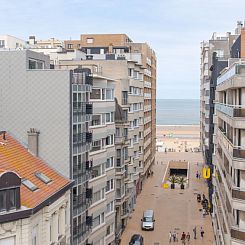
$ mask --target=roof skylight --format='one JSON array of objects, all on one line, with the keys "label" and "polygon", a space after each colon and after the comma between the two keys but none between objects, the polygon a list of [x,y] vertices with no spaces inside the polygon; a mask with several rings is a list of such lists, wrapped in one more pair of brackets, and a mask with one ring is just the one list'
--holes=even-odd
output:
[{"label": "roof skylight", "polygon": [[52,181],[52,180],[43,173],[41,172],[36,172],[35,175],[36,177],[46,184],[47,184]]},{"label": "roof skylight", "polygon": [[26,186],[26,187],[32,191],[34,191],[38,189],[38,187],[29,180],[25,179],[23,179],[22,182],[22,184]]}]

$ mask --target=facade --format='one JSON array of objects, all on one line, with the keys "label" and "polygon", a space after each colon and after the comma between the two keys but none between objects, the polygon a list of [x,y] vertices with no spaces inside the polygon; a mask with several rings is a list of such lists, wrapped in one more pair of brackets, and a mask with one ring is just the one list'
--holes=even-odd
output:
[{"label": "facade", "polygon": [[68,50],[72,50],[77,49],[81,50],[87,54],[86,59],[99,59],[99,55],[105,55],[106,58],[101,58],[106,60],[115,59],[125,59],[136,62],[144,69],[142,80],[143,78],[144,110],[144,130],[143,134],[144,150],[144,158],[140,166],[141,170],[140,179],[137,189],[141,189],[142,184],[151,165],[155,159],[155,153],[156,145],[155,147],[156,135],[156,56],[154,51],[145,43],[134,43],[127,35],[123,34],[82,34],[79,40],[68,40],[64,42],[65,46],[64,47]]},{"label": "facade", "polygon": [[129,145],[128,148],[128,156],[129,160],[125,167],[128,172],[127,187],[127,191],[130,196],[127,205],[128,212],[132,212],[136,202],[136,197],[142,188],[139,176],[140,172],[143,172],[143,133],[144,129],[143,120],[143,104],[144,100],[143,95],[143,74],[144,70],[140,63],[136,63],[135,61],[124,58],[123,60],[121,54],[118,60],[116,54],[114,60],[110,55],[110,60],[106,59],[106,55],[97,55],[93,60],[67,61],[68,60],[59,61],[59,68],[68,69],[68,68],[72,69],[80,65],[82,68],[90,67],[94,77],[98,76],[115,78],[115,96],[117,99],[119,104],[122,108],[128,123],[129,123],[128,134]]},{"label": "facade", "polygon": [[93,110],[92,122],[90,129],[92,130],[93,136],[92,148],[89,154],[90,158],[93,162],[93,168],[92,177],[89,181],[90,188],[93,188],[93,201],[91,206],[89,212],[93,217],[93,223],[92,232],[89,238],[90,243],[100,245],[104,245],[113,244],[115,238],[115,234],[114,230],[115,226],[115,169],[114,165],[115,157],[115,106],[114,98],[115,81],[111,79],[100,76],[93,75],[93,88],[90,96],[90,100],[93,104],[94,112]]},{"label": "facade", "polygon": [[34,128],[40,132],[38,144],[37,155],[46,162],[50,163],[52,167],[62,174],[66,177],[75,180],[71,200],[71,234],[72,244],[86,244],[89,235],[92,229],[92,219],[94,218],[87,213],[92,201],[92,191],[89,187],[89,180],[91,176],[93,163],[89,160],[89,152],[91,148],[92,138],[92,134],[89,129],[89,125],[92,117],[92,104],[88,102],[92,86],[92,77],[89,70],[58,70],[50,69],[50,62],[48,56],[28,50],[22,51],[0,51],[0,58],[1,63],[0,72],[0,88],[1,92],[0,103],[0,115],[1,127],[5,130],[9,131],[21,142],[26,146],[28,142],[27,132],[30,128]]},{"label": "facade", "polygon": [[35,36],[29,36],[29,40],[28,41],[29,45],[33,48],[50,49],[54,48],[63,47],[64,45],[63,41],[53,38],[47,39],[49,40],[37,40]]},{"label": "facade", "polygon": [[[59,174],[38,158],[34,156],[36,152],[31,153],[8,133],[4,131],[0,131],[0,166],[1,164],[0,176],[0,243],[10,245],[47,244],[70,244],[70,194],[73,183]],[[38,139],[38,133],[32,128],[28,133],[28,143],[29,151],[35,151]]]},{"label": "facade", "polygon": [[[245,29],[240,29],[236,39],[230,49],[230,57],[226,63],[227,67],[218,73],[217,83],[215,95],[215,112],[214,116],[215,132],[213,140],[214,142],[214,152],[213,156],[214,172],[212,180],[214,188],[213,195],[213,222],[216,244],[244,244],[245,240],[245,229],[244,188],[244,168],[245,170],[244,151],[245,144],[244,137],[245,127],[243,118],[244,116],[244,105],[245,101],[244,86],[244,57],[245,44],[244,39]],[[218,62],[219,66],[222,63]]]},{"label": "facade", "polygon": [[[214,129],[213,114],[214,116],[214,109],[215,91],[217,83],[217,78],[220,72],[223,68],[227,66],[227,61],[230,56],[230,50],[233,43],[239,35],[228,32],[224,36],[216,33],[213,33],[212,37],[209,41],[201,43],[201,64],[200,68],[201,72],[200,79],[201,80],[200,87],[200,122],[201,142],[201,146],[204,158],[205,164],[213,170],[213,154],[214,150],[213,135],[215,134]],[[212,194],[213,190],[211,178],[208,182],[209,190],[209,199],[212,200]]]},{"label": "facade", "polygon": [[115,205],[116,213],[115,222],[115,226],[116,242],[119,242],[120,237],[123,231],[126,226],[129,215],[128,204],[130,189],[128,189],[127,183],[129,174],[128,173],[128,164],[130,159],[128,156],[128,149],[129,145],[128,132],[129,124],[126,117],[122,107],[119,105],[117,99],[116,100],[115,122],[116,130],[115,138],[116,156],[116,198]]},{"label": "facade", "polygon": [[20,50],[28,47],[28,45],[26,41],[9,35],[0,35],[0,50],[2,49],[9,50],[13,50],[15,49]]}]

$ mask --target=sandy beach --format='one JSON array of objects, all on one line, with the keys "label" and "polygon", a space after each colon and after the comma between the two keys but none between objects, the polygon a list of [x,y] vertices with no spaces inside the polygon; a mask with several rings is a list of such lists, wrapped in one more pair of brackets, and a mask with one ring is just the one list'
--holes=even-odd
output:
[{"label": "sandy beach", "polygon": [[175,152],[195,152],[199,151],[200,147],[200,126],[198,125],[157,125],[157,147],[158,151]]}]

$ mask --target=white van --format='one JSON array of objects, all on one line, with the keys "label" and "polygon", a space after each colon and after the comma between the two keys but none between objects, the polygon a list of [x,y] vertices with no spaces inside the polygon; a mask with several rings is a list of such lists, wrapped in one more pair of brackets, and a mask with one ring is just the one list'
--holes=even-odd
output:
[{"label": "white van", "polygon": [[143,215],[143,219],[141,219],[142,223],[142,225],[141,226],[142,230],[154,230],[154,224],[155,220],[154,218],[154,214],[153,210],[147,210],[145,211],[144,211]]}]

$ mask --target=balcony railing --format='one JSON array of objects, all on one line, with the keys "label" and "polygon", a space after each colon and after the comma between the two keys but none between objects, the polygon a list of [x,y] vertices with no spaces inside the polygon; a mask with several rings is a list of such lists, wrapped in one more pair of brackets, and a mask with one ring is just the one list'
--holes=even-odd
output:
[{"label": "balcony railing", "polygon": [[80,102],[78,102],[74,101],[73,104],[73,112],[82,113],[84,115],[88,114],[92,114],[93,112],[93,108],[92,103]]},{"label": "balcony railing", "polygon": [[227,71],[226,71],[221,75],[218,77],[217,81],[217,85],[218,85],[231,78],[235,76],[236,75],[242,75],[240,74],[244,75],[245,74],[244,70],[245,68],[245,64],[243,63],[235,63],[230,67],[229,67]]},{"label": "balcony railing", "polygon": [[217,137],[218,136],[219,138],[219,134],[223,135],[223,139],[224,139],[222,142],[225,147],[232,157],[237,158],[245,159],[245,149],[240,146],[234,146],[232,142],[232,140],[227,137],[227,133],[220,127],[219,128]]},{"label": "balcony railing", "polygon": [[73,73],[72,82],[74,84],[82,84],[93,85],[93,75],[89,73],[82,69],[76,69],[73,71],[78,73]]},{"label": "balcony railing", "polygon": [[242,230],[237,227],[233,226],[231,229],[231,237],[236,239],[238,240],[245,241],[245,230]]},{"label": "balcony railing", "polygon": [[234,188],[232,191],[232,198],[243,200],[245,201],[245,191],[241,190],[238,188]]},{"label": "balcony railing", "polygon": [[244,106],[238,105],[231,105],[227,104],[217,103],[216,105],[216,109],[227,115],[231,117],[245,117],[245,110]]}]

